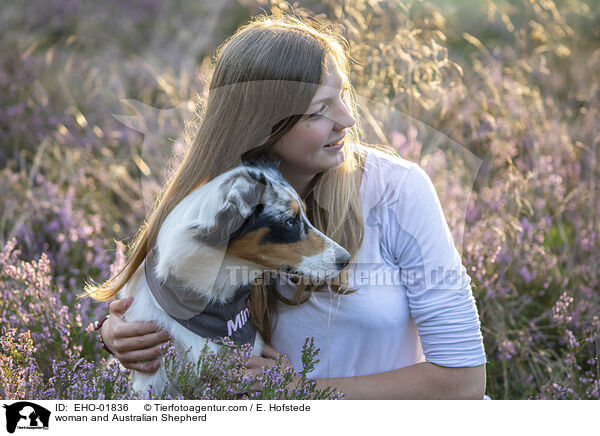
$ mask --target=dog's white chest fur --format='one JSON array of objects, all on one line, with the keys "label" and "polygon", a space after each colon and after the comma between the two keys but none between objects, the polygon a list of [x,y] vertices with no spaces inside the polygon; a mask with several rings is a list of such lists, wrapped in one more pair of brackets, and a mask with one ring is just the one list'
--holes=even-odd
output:
[{"label": "dog's white chest fur", "polygon": [[[168,331],[178,352],[183,353],[191,347],[191,351],[185,357],[192,362],[197,362],[206,344],[209,351],[216,352],[222,346],[202,337],[185,328],[176,321],[159,306],[149,290],[144,272],[144,262],[139,269],[123,290],[122,297],[135,296],[133,302],[125,314],[125,320],[130,321],[141,321],[154,322],[162,329]],[[152,385],[157,391],[166,386],[169,392],[176,393],[168,385],[168,381],[162,364],[160,369],[153,374],[144,373],[137,371],[133,371],[132,376],[133,389],[137,392],[145,393]],[[261,336],[257,333],[253,346],[252,355],[261,355],[263,341]]]}]

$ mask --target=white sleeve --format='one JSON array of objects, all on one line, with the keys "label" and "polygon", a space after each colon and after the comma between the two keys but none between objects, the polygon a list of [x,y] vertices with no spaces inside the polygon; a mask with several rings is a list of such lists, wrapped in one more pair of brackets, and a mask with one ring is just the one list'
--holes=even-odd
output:
[{"label": "white sleeve", "polygon": [[423,169],[416,165],[407,174],[396,202],[389,210],[395,215],[387,217],[396,225],[387,225],[389,234],[385,235],[390,244],[390,248],[399,264],[402,283],[407,286],[410,313],[416,324],[427,362],[449,367],[478,366],[486,362],[478,314],[470,285],[471,279],[468,275],[455,246],[438,197],[430,178]]}]

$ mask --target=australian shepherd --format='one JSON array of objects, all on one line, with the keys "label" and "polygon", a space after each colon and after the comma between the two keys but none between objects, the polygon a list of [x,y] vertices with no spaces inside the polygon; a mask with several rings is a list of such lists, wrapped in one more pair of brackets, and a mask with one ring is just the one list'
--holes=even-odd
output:
[{"label": "australian shepherd", "polygon": [[[191,349],[186,358],[197,362],[205,345],[214,350],[221,346],[218,340],[228,336],[233,342],[253,344],[253,355],[260,355],[263,341],[252,325],[247,305],[250,288],[249,283],[244,283],[242,271],[278,271],[317,280],[333,277],[349,264],[350,256],[346,250],[319,231],[307,219],[305,205],[297,193],[282,176],[276,164],[267,161],[257,160],[239,166],[222,174],[185,197],[167,216],[160,229],[155,246],[150,249],[145,260],[120,293],[121,299],[130,296],[136,297],[124,317],[129,321],[151,321],[169,332],[178,351]],[[162,365],[156,373],[150,374],[133,371],[133,389],[144,393],[151,385],[160,390],[168,382]]]}]

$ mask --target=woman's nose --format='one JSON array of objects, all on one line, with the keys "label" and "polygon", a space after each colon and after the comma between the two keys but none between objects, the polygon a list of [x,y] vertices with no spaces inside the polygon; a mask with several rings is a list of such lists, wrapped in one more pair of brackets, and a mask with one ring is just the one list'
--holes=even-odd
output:
[{"label": "woman's nose", "polygon": [[356,121],[354,117],[348,112],[347,118],[344,120],[346,121],[344,125],[343,123],[344,128],[348,128],[352,127],[355,123]]},{"label": "woman's nose", "polygon": [[342,129],[348,128],[353,126],[354,125],[356,121],[349,110],[348,109],[345,104],[344,105],[343,103],[342,108],[340,115],[337,116],[335,120],[337,124],[341,126]]}]

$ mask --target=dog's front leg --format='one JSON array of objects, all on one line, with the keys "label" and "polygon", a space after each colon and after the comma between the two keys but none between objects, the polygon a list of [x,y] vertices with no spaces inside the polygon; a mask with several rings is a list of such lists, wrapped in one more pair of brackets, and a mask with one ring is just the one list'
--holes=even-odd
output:
[{"label": "dog's front leg", "polygon": [[135,392],[146,394],[152,386],[154,394],[160,394],[167,386],[168,381],[164,367],[164,362],[159,369],[155,373],[151,374],[134,371],[132,374],[132,386]]}]

